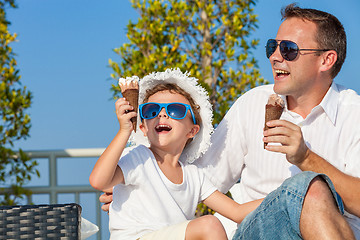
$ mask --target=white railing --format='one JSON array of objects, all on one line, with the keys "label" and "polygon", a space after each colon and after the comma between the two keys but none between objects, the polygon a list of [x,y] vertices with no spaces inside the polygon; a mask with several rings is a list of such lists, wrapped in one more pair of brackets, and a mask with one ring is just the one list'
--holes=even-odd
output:
[{"label": "white railing", "polygon": [[[90,211],[95,211],[95,224],[100,227],[97,236],[91,237],[91,239],[100,239],[104,238],[102,229],[103,227],[101,216],[102,215],[101,204],[98,200],[101,193],[90,186],[90,184],[77,184],[75,181],[68,185],[63,186],[58,184],[58,178],[60,174],[66,175],[66,173],[59,173],[57,168],[59,159],[64,158],[75,158],[70,167],[78,168],[80,172],[82,167],[76,164],[76,158],[98,158],[105,149],[103,148],[95,148],[91,149],[69,149],[49,151],[24,151],[31,159],[39,160],[38,159],[48,159],[48,169],[45,171],[48,172],[48,183],[42,184],[39,186],[32,186],[24,187],[31,190],[34,196],[37,194],[49,194],[49,203],[52,204],[59,203],[58,198],[58,194],[74,194],[74,198],[76,203],[80,204],[80,194],[87,193],[95,193],[95,200],[91,199],[96,205],[92,206]],[[27,200],[28,203],[33,202],[31,196]],[[68,177],[72,176],[65,176]]]}]

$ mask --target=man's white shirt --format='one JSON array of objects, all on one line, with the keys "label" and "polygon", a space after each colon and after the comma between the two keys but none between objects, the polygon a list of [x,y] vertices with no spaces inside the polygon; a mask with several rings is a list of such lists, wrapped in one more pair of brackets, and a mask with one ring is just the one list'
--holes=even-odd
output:
[{"label": "man's white shirt", "polygon": [[[279,187],[284,180],[299,173],[300,169],[288,162],[284,154],[267,151],[263,146],[263,135],[265,108],[268,98],[273,93],[273,85],[266,85],[252,89],[239,98],[234,104],[216,129],[212,137],[212,145],[205,155],[194,163],[198,165],[204,167],[209,178],[221,191],[227,192],[241,176],[241,181],[236,186],[236,201],[242,203],[265,197],[269,193]],[[345,173],[355,177],[360,177],[360,97],[354,91],[333,83],[321,103],[313,109],[311,113],[304,119],[299,115],[288,110],[286,105],[281,118],[287,120],[300,126],[307,146],[314,152]],[[346,212],[347,218],[355,232],[357,239],[360,239],[360,219]],[[286,102],[286,98],[282,96]]]}]

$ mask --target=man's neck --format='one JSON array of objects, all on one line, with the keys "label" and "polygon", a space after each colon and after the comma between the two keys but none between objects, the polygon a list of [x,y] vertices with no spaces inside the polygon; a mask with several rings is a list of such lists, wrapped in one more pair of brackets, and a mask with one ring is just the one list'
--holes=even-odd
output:
[{"label": "man's neck", "polygon": [[328,86],[324,86],[323,88],[319,88],[311,93],[307,95],[303,95],[299,96],[288,95],[286,99],[287,99],[288,110],[289,110],[298,114],[304,118],[305,119],[311,112],[313,108],[319,105],[325,96],[329,89],[331,85],[331,84]]}]

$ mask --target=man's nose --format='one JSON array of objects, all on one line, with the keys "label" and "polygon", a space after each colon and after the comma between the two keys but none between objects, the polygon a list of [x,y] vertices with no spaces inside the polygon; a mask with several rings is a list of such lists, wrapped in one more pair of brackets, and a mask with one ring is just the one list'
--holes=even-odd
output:
[{"label": "man's nose", "polygon": [[278,45],[276,48],[275,52],[269,57],[270,62],[273,63],[275,61],[277,61],[282,62],[284,59],[281,54],[280,50],[280,46]]}]

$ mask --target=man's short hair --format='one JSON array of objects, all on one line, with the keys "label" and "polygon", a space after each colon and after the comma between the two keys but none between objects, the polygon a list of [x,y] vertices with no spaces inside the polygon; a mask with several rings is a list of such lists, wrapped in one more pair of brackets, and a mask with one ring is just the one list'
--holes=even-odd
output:
[{"label": "man's short hair", "polygon": [[315,37],[318,44],[318,48],[323,49],[331,49],[336,51],[337,55],[337,60],[331,70],[331,74],[332,80],[339,73],[344,62],[346,57],[346,45],[347,47],[346,34],[344,28],[340,21],[333,15],[325,12],[314,9],[308,9],[299,7],[294,3],[287,6],[281,10],[282,20],[293,17],[298,18],[305,20],[310,21],[316,24],[317,28],[317,33]]}]

